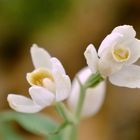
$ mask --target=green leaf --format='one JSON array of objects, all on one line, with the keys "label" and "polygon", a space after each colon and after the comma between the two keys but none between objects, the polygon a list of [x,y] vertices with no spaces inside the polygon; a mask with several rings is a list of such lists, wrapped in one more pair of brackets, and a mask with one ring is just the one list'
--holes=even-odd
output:
[{"label": "green leaf", "polygon": [[63,140],[62,137],[62,135],[61,134],[57,134],[57,135],[48,136],[47,138],[49,138],[46,140]]},{"label": "green leaf", "polygon": [[25,140],[23,137],[15,132],[12,126],[7,123],[0,123],[0,139],[7,140]]},{"label": "green leaf", "polygon": [[[0,113],[0,122],[4,122],[15,121],[19,123],[23,128],[32,133],[37,135],[41,135],[48,136],[48,133],[49,134],[54,131],[59,127],[58,123],[57,123],[49,117],[41,114],[29,114],[14,112],[2,112],[4,113]],[[59,138],[60,139],[56,139],[56,138],[61,136],[53,135],[51,136],[49,136],[49,140],[62,140]]]}]

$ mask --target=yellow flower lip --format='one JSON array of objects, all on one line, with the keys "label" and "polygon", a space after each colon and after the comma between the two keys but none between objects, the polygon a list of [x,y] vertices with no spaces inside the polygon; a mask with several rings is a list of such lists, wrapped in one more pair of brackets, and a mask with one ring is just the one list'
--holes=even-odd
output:
[{"label": "yellow flower lip", "polygon": [[125,47],[120,47],[116,48],[113,48],[112,54],[114,59],[118,62],[123,62],[128,60],[130,56],[130,49]]},{"label": "yellow flower lip", "polygon": [[36,69],[32,72],[31,73],[27,73],[27,80],[29,83],[29,84],[33,86],[34,85],[40,86],[44,86],[44,83],[43,82],[45,78],[46,78],[52,81],[53,83],[54,79],[52,73],[48,70],[44,68],[40,68]]}]

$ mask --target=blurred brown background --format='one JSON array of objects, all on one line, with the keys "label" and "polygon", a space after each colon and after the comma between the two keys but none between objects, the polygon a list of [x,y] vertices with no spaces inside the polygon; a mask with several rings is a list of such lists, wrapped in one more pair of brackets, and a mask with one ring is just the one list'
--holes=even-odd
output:
[{"label": "blurred brown background", "polygon": [[[54,56],[58,57],[62,62],[68,74],[72,79],[77,71],[86,65],[83,53],[86,47],[89,43],[93,43],[97,48],[105,36],[115,27],[119,25],[128,24],[133,25],[137,32],[137,36],[140,40],[140,0],[72,0],[32,0],[28,1],[20,0],[15,0],[11,1],[5,0],[1,0],[0,3],[0,86],[0,107],[1,111],[9,109],[6,99],[8,93],[18,93],[27,95],[29,86],[25,78],[26,73],[33,70],[32,64],[29,51],[30,47],[33,43],[37,43],[40,46],[45,48]],[[140,140],[140,89],[131,89],[116,87],[108,83],[107,88],[107,93],[104,105],[101,110],[97,115],[82,122],[79,132],[79,140],[86,140],[84,139],[93,140]],[[44,139],[27,133],[27,139],[42,140]]]}]

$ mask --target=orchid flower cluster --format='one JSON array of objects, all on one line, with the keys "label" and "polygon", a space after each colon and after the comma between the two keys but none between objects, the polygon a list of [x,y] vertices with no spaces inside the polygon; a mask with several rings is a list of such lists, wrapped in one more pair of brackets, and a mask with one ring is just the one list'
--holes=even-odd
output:
[{"label": "orchid flower cluster", "polygon": [[[129,25],[117,26],[109,35],[107,35],[99,47],[98,52],[92,44],[88,45],[84,53],[88,66],[79,71],[72,82],[69,77],[66,73],[64,68],[60,61],[56,58],[51,56],[48,52],[34,44],[31,48],[31,55],[34,67],[34,70],[26,75],[26,79],[30,85],[29,92],[30,98],[21,95],[11,94],[8,95],[7,99],[11,108],[19,112],[30,113],[36,113],[49,106],[57,106],[55,107],[62,111],[58,111],[63,117],[67,125],[62,125],[65,133],[68,133],[65,138],[65,140],[76,140],[76,130],[81,118],[86,118],[94,115],[98,112],[102,105],[105,97],[106,89],[106,79],[108,78],[110,82],[114,85],[123,87],[136,88],[140,88],[140,67],[134,64],[138,60],[140,56],[140,40],[135,39],[136,33],[132,26]],[[66,131],[65,131],[68,125],[72,124],[70,128]],[[64,99],[66,102],[64,103]]]}]

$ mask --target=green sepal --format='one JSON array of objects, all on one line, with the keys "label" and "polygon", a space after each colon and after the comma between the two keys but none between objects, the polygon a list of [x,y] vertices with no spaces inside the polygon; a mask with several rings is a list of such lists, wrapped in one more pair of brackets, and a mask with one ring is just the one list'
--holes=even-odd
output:
[{"label": "green sepal", "polygon": [[97,73],[93,74],[89,77],[84,85],[85,88],[88,89],[86,88],[91,88],[97,86],[100,82],[104,80],[104,79],[99,72],[95,72]]}]

